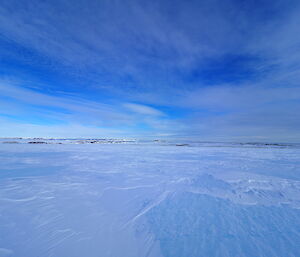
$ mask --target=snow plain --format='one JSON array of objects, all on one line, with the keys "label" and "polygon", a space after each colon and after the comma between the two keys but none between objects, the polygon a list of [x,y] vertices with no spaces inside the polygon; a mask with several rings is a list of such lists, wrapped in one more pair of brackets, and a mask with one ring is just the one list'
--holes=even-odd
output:
[{"label": "snow plain", "polygon": [[154,142],[153,143],[101,144],[0,144],[0,257],[148,257],[253,257],[300,257],[300,147],[296,145],[278,146],[226,144],[198,144],[182,145]]}]

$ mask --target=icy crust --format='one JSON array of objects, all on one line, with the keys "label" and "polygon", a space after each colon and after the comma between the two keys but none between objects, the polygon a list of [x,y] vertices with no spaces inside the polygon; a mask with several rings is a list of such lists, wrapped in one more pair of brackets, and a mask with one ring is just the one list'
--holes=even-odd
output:
[{"label": "icy crust", "polygon": [[274,256],[300,256],[300,250],[299,244],[300,240],[300,210],[287,207],[269,207],[262,205],[252,205],[254,206],[234,204],[230,201],[205,195],[183,192],[179,193],[175,193],[158,206],[154,208],[147,214],[152,230],[160,244],[162,253],[164,257],[182,257],[199,256],[228,257],[237,256],[241,257]]},{"label": "icy crust", "polygon": [[275,148],[179,147],[175,145],[154,144],[64,144],[60,145],[50,144],[28,145],[0,144],[0,256],[45,257],[57,256],[80,257],[84,256],[95,257],[145,257],[254,256],[300,256],[300,214],[299,210],[300,190],[300,150],[296,148]]},{"label": "icy crust", "polygon": [[291,207],[300,209],[300,182],[298,181],[282,179],[263,178],[259,179],[260,178],[253,179],[230,181],[226,182],[215,177],[209,174],[204,174],[194,178],[178,179],[180,180],[173,183],[177,184],[174,187],[183,191],[199,194],[203,194],[213,196],[219,198],[227,199],[235,203],[246,205],[257,205],[255,204],[270,206],[275,206],[288,205]]}]

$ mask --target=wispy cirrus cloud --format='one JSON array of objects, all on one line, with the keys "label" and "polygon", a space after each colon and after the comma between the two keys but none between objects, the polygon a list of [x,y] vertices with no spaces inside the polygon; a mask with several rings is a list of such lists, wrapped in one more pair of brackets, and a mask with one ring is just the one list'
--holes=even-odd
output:
[{"label": "wispy cirrus cloud", "polygon": [[159,116],[164,116],[165,114],[163,112],[156,109],[152,107],[147,106],[139,104],[131,103],[125,103],[124,106],[127,109],[135,113],[144,115]]},{"label": "wispy cirrus cloud", "polygon": [[299,128],[297,112],[299,105],[299,83],[300,37],[298,31],[300,23],[299,13],[300,7],[299,2],[294,0],[258,1],[213,0],[208,2],[192,1],[188,3],[181,1],[92,1],[19,1],[12,0],[0,2],[0,52],[1,78],[9,77],[18,82],[0,84],[2,113],[7,116],[16,117],[29,123],[38,122],[78,124],[84,126],[95,126],[132,131],[132,133],[157,133],[176,136],[193,136],[200,138],[232,138],[236,135],[238,139],[265,138],[271,140],[289,135],[288,140],[299,140]]},{"label": "wispy cirrus cloud", "polygon": [[[6,122],[11,128],[13,121],[17,120],[20,125],[30,128],[30,122],[33,122],[32,129],[33,127],[35,132],[38,128],[45,127],[44,121],[48,119],[53,121],[50,128],[42,131],[49,131],[51,126],[56,131],[62,131],[66,128],[78,127],[82,129],[76,132],[84,131],[83,128],[87,128],[86,131],[100,131],[117,131],[121,135],[122,130],[125,135],[131,134],[129,129],[134,129],[137,125],[142,123],[148,126],[150,130],[152,129],[151,122],[156,119],[159,121],[161,115],[167,118],[165,114],[155,108],[140,104],[128,103],[123,103],[117,102],[108,104],[100,103],[76,96],[61,95],[57,96],[41,93],[7,81],[0,81],[1,101],[1,108],[0,115],[6,116]],[[2,131],[9,131],[4,125]],[[15,118],[20,116],[28,120]],[[9,116],[12,119],[9,121]]]}]

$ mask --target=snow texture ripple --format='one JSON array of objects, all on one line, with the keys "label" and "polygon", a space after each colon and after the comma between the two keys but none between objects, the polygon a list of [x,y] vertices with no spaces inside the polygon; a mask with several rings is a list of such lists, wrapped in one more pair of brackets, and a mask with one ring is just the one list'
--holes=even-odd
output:
[{"label": "snow texture ripple", "polygon": [[0,257],[80,257],[84,256],[95,257],[232,257],[296,257],[300,256],[300,148],[296,145],[220,144],[204,144],[121,141],[105,143],[67,143],[63,141],[33,144],[18,139],[18,143],[0,143]]}]

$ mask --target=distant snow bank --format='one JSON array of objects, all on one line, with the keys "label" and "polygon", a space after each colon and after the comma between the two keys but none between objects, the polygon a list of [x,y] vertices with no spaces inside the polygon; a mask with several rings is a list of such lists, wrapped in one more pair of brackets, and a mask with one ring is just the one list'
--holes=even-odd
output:
[{"label": "distant snow bank", "polygon": [[26,144],[24,143],[33,144],[145,144],[166,145],[170,145],[186,147],[198,146],[203,147],[237,147],[260,148],[267,148],[265,147],[274,148],[287,148],[291,147],[295,148],[300,148],[300,143],[274,143],[252,142],[245,143],[235,142],[210,142],[191,140],[160,140],[156,139],[152,140],[130,139],[113,139],[115,138],[107,139],[101,139],[97,138],[93,139],[82,139],[58,138],[0,138],[0,143],[7,144]]}]

